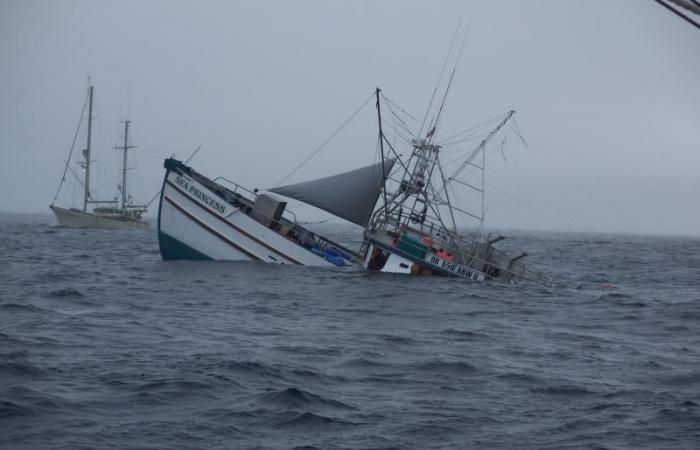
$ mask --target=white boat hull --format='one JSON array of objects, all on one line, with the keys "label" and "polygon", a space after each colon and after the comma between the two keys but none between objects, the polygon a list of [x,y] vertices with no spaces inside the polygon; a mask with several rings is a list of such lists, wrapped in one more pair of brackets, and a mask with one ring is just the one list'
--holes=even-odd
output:
[{"label": "white boat hull", "polygon": [[160,201],[158,223],[159,246],[163,259],[194,259],[240,261],[260,261],[279,264],[314,266],[335,266],[331,262],[257,221],[184,173],[168,170],[165,177]]},{"label": "white boat hull", "polygon": [[486,275],[482,272],[466,266],[445,260],[434,254],[426,254],[422,259],[404,252],[386,242],[380,242],[370,238],[362,266],[368,270],[377,272],[425,275],[434,275],[464,278],[476,281],[482,281],[486,279]]},{"label": "white boat hull", "polygon": [[96,228],[119,229],[149,228],[148,223],[130,218],[118,218],[90,213],[86,213],[82,211],[74,209],[67,209],[58,207],[51,205],[50,207],[55,214],[60,226],[80,228]]}]

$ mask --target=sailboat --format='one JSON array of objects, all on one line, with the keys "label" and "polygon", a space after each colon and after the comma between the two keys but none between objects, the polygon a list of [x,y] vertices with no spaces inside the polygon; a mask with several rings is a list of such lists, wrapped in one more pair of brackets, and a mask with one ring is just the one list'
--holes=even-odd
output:
[{"label": "sailboat", "polygon": [[[89,84],[87,98],[88,113],[87,124],[87,139],[86,148],[82,151],[83,160],[78,163],[85,172],[82,180],[77,177],[83,188],[83,201],[82,208],[72,207],[60,207],[55,205],[67,174],[70,169],[70,162],[73,151],[72,147],[66,162],[62,178],[53,201],[50,206],[61,226],[72,227],[120,228],[149,228],[148,223],[142,218],[146,211],[146,206],[134,204],[127,191],[127,152],[136,147],[129,144],[129,127],[132,121],[124,120],[124,138],[123,145],[114,148],[123,151],[122,181],[119,187],[121,195],[121,200],[98,200],[93,198],[90,190],[91,180],[92,150],[91,146],[93,110],[94,86]],[[85,108],[83,110],[76,133],[77,137],[82,121]],[[89,206],[94,207],[90,211]]]}]

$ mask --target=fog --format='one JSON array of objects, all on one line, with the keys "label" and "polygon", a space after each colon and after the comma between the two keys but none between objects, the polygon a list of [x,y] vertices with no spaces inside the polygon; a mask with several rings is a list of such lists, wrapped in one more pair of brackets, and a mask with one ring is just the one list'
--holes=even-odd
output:
[{"label": "fog", "polygon": [[[323,142],[379,86],[390,99],[419,119],[424,115],[459,21],[467,37],[438,134],[445,137],[513,109],[527,146],[513,138],[488,161],[486,198],[488,203],[487,226],[497,228],[700,235],[700,31],[652,1],[284,1],[5,1],[0,2],[0,173],[0,212],[47,212],[57,188],[85,98],[88,75],[95,86],[94,138],[95,180],[93,191],[106,198],[116,197],[121,120],[130,119],[135,150],[130,157],[130,192],[140,203],[151,199],[162,183],[162,159],[173,154],[184,160],[201,144],[202,148],[190,164],[204,175],[226,177],[252,189],[274,186]],[[373,102],[290,181],[329,175],[373,162],[376,158],[377,126]],[[70,178],[59,199],[64,204],[81,201],[80,191]]]}]

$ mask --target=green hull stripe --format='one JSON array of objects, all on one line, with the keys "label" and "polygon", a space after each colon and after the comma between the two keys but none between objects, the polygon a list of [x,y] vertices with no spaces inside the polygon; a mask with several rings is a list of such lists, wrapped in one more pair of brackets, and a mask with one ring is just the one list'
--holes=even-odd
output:
[{"label": "green hull stripe", "polygon": [[213,259],[159,230],[158,234],[158,238],[161,256],[163,260],[213,260]]},{"label": "green hull stripe", "polygon": [[415,263],[419,263],[433,270],[434,274],[441,276],[450,277],[469,278],[444,270],[444,269],[429,262],[423,259],[418,258],[405,252],[393,247],[389,247],[383,243],[376,241],[372,238],[371,243],[377,247],[389,252],[396,254],[401,257]]}]

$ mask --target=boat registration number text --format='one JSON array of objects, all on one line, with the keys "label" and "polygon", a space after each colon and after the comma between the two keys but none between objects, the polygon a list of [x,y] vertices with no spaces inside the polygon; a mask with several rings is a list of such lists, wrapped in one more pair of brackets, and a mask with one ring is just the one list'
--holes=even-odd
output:
[{"label": "boat registration number text", "polygon": [[452,263],[448,261],[442,259],[434,255],[430,255],[430,263],[443,269],[444,270],[462,277],[468,278],[474,280],[479,280],[481,275],[479,272],[460,264]]}]

